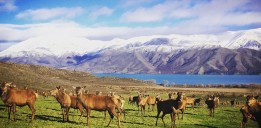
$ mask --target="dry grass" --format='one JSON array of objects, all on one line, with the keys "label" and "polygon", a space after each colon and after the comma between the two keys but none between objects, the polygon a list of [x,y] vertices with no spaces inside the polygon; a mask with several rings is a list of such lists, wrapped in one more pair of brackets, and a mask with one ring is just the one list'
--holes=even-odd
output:
[{"label": "dry grass", "polygon": [[41,66],[29,65],[18,64],[10,63],[0,62],[0,82],[7,81],[14,82],[18,87],[22,87],[27,86],[30,88],[37,89],[40,91],[45,91],[55,87],[61,85],[70,90],[72,89],[72,86],[86,86],[88,87],[90,91],[101,90],[103,91],[122,90],[121,86],[155,86],[155,84],[147,83],[146,82],[132,79],[127,79],[108,77],[102,77],[102,78],[94,76],[91,74],[82,72],[65,70],[59,69],[55,69]]}]

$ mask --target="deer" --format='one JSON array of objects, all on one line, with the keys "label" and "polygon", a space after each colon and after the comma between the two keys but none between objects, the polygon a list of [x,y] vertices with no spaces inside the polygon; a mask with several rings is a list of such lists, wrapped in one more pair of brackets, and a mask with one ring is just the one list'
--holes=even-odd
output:
[{"label": "deer", "polygon": [[[109,96],[101,96],[93,94],[85,94],[83,93],[84,87],[75,87],[76,94],[78,99],[78,101],[82,103],[84,108],[86,109],[87,115],[87,126],[90,127],[90,116],[91,110],[102,111],[108,111],[108,112],[110,116],[111,117],[109,122],[107,126],[108,128],[111,122],[114,117],[115,116],[118,120],[118,127],[120,127],[120,115],[118,115],[115,109],[115,108],[119,108],[122,107],[118,105],[118,101],[116,98]],[[117,110],[121,111],[120,109]]]},{"label": "deer", "polygon": [[31,120],[31,122],[33,122],[35,115],[36,110],[34,107],[34,106],[36,99],[36,94],[33,90],[29,89],[19,89],[7,82],[3,82],[1,86],[0,93],[1,91],[1,98],[6,106],[8,107],[8,121],[12,120],[10,118],[10,117],[12,109],[13,109],[13,118],[15,122],[16,120],[16,106],[18,106],[22,107],[27,105],[30,109],[32,113]]}]

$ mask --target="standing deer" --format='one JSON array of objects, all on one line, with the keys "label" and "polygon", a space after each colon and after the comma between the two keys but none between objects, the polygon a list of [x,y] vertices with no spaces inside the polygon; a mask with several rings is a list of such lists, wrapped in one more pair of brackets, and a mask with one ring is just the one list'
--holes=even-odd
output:
[{"label": "standing deer", "polygon": [[16,106],[20,106],[21,107],[27,105],[30,109],[32,113],[31,120],[33,122],[35,115],[36,110],[35,110],[34,106],[36,99],[36,94],[33,90],[29,89],[19,89],[14,86],[12,86],[8,83],[7,82],[3,82],[1,86],[0,92],[2,97],[1,98],[3,101],[6,106],[7,104],[8,110],[8,120],[10,120],[10,117],[12,109],[13,109],[14,121],[16,121]]},{"label": "standing deer", "polygon": [[[117,117],[118,121],[118,127],[120,127],[120,117],[115,110],[115,108],[119,108],[122,107],[118,105],[118,101],[116,98],[109,96],[102,96],[91,94],[84,94],[83,91],[83,87],[77,87],[75,88],[78,100],[82,103],[84,108],[86,109],[87,115],[87,124],[89,128],[90,126],[90,116],[91,110],[103,111],[107,110],[110,116],[111,117],[109,122],[107,126],[109,126],[111,122],[115,115]],[[121,109],[118,110],[121,111]]]}]

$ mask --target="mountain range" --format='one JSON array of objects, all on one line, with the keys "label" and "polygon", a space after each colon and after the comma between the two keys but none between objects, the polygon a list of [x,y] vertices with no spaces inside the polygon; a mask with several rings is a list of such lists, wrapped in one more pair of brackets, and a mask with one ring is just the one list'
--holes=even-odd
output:
[{"label": "mountain range", "polygon": [[229,31],[217,34],[183,35],[171,34],[173,35],[162,35],[144,36],[127,39],[122,39],[116,38],[110,41],[94,40],[90,40],[84,37],[63,36],[59,35],[45,36],[40,36],[31,38],[16,44],[3,51],[0,52],[0,61],[28,64],[40,65],[62,69],[66,69],[84,71],[92,73],[156,73],[179,74],[261,74],[261,28],[256,29],[237,31]]}]

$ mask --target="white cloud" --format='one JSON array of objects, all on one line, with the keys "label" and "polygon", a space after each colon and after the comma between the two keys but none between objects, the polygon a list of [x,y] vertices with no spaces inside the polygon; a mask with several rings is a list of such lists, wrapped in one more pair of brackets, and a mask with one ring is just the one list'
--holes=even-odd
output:
[{"label": "white cloud", "polygon": [[124,13],[121,18],[121,21],[130,22],[148,22],[159,21],[161,20],[163,16],[161,12],[150,13],[152,12],[143,8],[141,8],[134,11],[130,12],[128,12]]},{"label": "white cloud", "polygon": [[[252,0],[224,0],[202,1],[198,1],[188,0],[186,1],[166,1],[163,3],[158,4],[151,7],[144,7],[129,11],[125,12],[121,17],[121,22],[157,22],[159,23],[163,21],[169,23],[179,21],[175,24],[174,28],[179,29],[183,27],[184,30],[192,30],[192,28],[197,28],[193,32],[197,33],[197,31],[203,32],[213,32],[223,30],[228,26],[241,26],[255,24],[261,24],[261,9],[256,8],[257,4],[260,5],[261,2],[257,1],[254,5]],[[191,31],[187,31],[187,33],[191,33]]]},{"label": "white cloud", "polygon": [[99,7],[101,8],[96,8],[91,10],[90,17],[93,19],[95,19],[100,16],[109,16],[113,13],[113,9],[111,9],[107,7]]},{"label": "white cloud", "polygon": [[58,18],[63,18],[68,19],[73,18],[83,13],[84,11],[84,9],[80,7],[67,8],[63,7],[56,7],[58,8],[54,8],[48,9],[50,8],[45,8],[33,10],[30,9],[19,13],[19,14],[16,15],[16,18],[21,19],[26,19],[28,18],[34,20],[39,20],[37,21],[44,20],[48,20]]},{"label": "white cloud", "polygon": [[111,40],[114,38],[122,38],[126,39],[138,36],[155,35],[169,34],[174,33],[174,30],[166,26],[158,27],[152,27],[154,28],[148,27],[90,27],[80,26],[80,25],[73,22],[54,22],[56,23],[34,24],[20,25],[4,24],[0,24],[0,40],[2,40],[8,42],[8,41],[25,40],[33,37],[40,36],[52,35],[63,36],[76,36],[85,37],[89,39],[106,40]]},{"label": "white cloud", "polygon": [[0,0],[0,11],[12,11],[18,8],[17,7],[15,4],[15,0]]},{"label": "white cloud", "polygon": [[[214,33],[229,30],[229,26],[242,26],[254,24],[260,24],[261,22],[261,12],[255,9],[252,9],[252,6],[244,7],[247,5],[251,5],[256,6],[248,0],[240,0],[236,1],[230,0],[219,0],[217,1],[210,1],[212,2],[198,4],[190,8],[182,8],[185,9],[182,13],[188,14],[188,20],[185,20],[181,22],[175,26],[175,29],[181,30],[180,33],[188,34],[199,33]],[[180,28],[184,28],[183,30]],[[240,9],[243,8],[245,9]]]},{"label": "white cloud", "polygon": [[[186,1],[180,1],[182,2],[176,1],[166,1],[166,2],[155,5],[151,7],[144,8],[144,7],[139,8],[135,10],[128,11],[123,14],[121,18],[121,21],[126,22],[152,22],[161,21],[167,18],[176,16],[180,14],[175,13],[177,9],[181,9],[183,6],[186,7]],[[181,12],[180,10],[179,12]],[[181,16],[177,16],[179,17]]]},{"label": "white cloud", "polygon": [[76,24],[73,22],[53,22],[49,23],[33,24],[16,25],[12,24],[0,24],[0,40],[7,41],[5,42],[21,40],[25,40],[29,38],[37,36],[55,34],[53,35],[60,34],[64,34],[63,30],[69,30],[72,28],[77,28],[78,24]]}]

